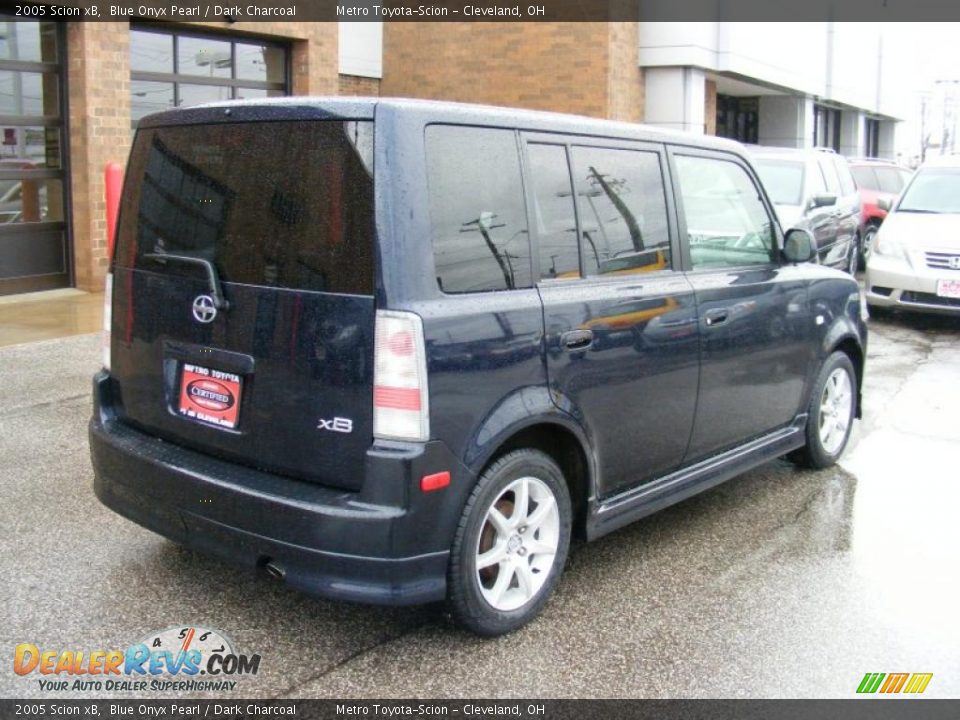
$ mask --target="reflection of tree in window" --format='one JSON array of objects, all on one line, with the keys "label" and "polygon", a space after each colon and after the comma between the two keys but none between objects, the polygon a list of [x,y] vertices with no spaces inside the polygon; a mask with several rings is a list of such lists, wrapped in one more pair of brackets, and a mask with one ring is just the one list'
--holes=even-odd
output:
[{"label": "reflection of tree in window", "polygon": [[438,285],[446,293],[487,291],[527,287],[531,286],[529,244],[516,138],[513,131],[432,125],[427,131],[427,161],[434,260]]},{"label": "reflection of tree in window", "polygon": [[577,192],[587,274],[647,272],[665,269],[669,264],[669,237],[665,202],[659,158],[655,153],[636,150],[574,147],[574,157],[577,176]]}]

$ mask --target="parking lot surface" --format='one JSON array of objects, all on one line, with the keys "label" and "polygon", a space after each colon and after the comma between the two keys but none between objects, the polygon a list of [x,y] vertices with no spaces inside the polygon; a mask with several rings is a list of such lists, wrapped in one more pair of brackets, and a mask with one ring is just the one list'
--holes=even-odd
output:
[{"label": "parking lot surface", "polygon": [[[484,641],[451,627],[437,606],[395,610],[321,601],[178,547],[103,508],[94,497],[86,437],[90,378],[99,363],[99,337],[90,335],[0,349],[0,467],[5,621],[0,626],[0,697],[131,697],[127,691],[54,693],[40,689],[37,673],[22,677],[13,672],[14,647],[22,642],[57,651],[122,649],[164,628],[196,626],[219,628],[241,653],[262,655],[258,674],[238,677],[234,697],[852,697],[865,672],[933,672],[926,697],[960,697],[960,616],[957,609],[960,488],[957,460],[960,455],[960,322],[909,317],[872,321],[863,417],[840,467],[819,472],[801,471],[786,461],[776,461],[589,545],[575,545],[557,592],[538,621],[511,636]],[[206,693],[199,697],[229,697],[231,693]]]}]

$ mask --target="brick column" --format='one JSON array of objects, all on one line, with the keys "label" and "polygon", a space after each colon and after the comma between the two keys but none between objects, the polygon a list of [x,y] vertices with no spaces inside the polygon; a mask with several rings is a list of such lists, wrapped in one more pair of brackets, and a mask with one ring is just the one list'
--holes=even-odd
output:
[{"label": "brick column", "polygon": [[129,82],[129,25],[125,22],[79,22],[67,24],[67,69],[70,158],[70,184],[72,199],[73,252],[76,287],[89,291],[101,290],[108,262],[103,179],[103,167],[108,162],[126,162],[131,140]]}]

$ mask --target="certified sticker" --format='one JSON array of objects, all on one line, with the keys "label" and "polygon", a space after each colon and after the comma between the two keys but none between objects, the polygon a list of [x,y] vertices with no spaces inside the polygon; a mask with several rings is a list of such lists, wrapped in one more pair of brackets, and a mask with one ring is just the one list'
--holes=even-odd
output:
[{"label": "certified sticker", "polygon": [[178,410],[181,415],[198,421],[232,429],[237,426],[241,391],[241,378],[236,374],[184,363],[181,381],[181,387]]}]

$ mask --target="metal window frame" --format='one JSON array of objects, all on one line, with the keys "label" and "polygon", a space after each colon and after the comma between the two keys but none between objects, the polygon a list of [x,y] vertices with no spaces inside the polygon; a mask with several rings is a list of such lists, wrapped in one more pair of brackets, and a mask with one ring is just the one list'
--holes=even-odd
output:
[{"label": "metal window frame", "polygon": [[[255,36],[248,37],[229,34],[207,33],[177,28],[173,29],[156,25],[152,23],[132,23],[129,31],[146,32],[172,37],[172,73],[131,70],[130,80],[136,81],[168,83],[173,85],[173,99],[174,107],[180,107],[181,99],[180,86],[183,84],[230,88],[230,99],[236,99],[239,89],[277,90],[286,95],[291,94],[291,47],[289,43]],[[230,78],[207,77],[200,75],[187,75],[179,72],[179,45],[182,38],[219,41],[228,43],[230,47]],[[236,77],[236,46],[245,42],[254,42],[282,50],[284,54],[283,72],[284,80],[277,82],[241,79]]]}]

